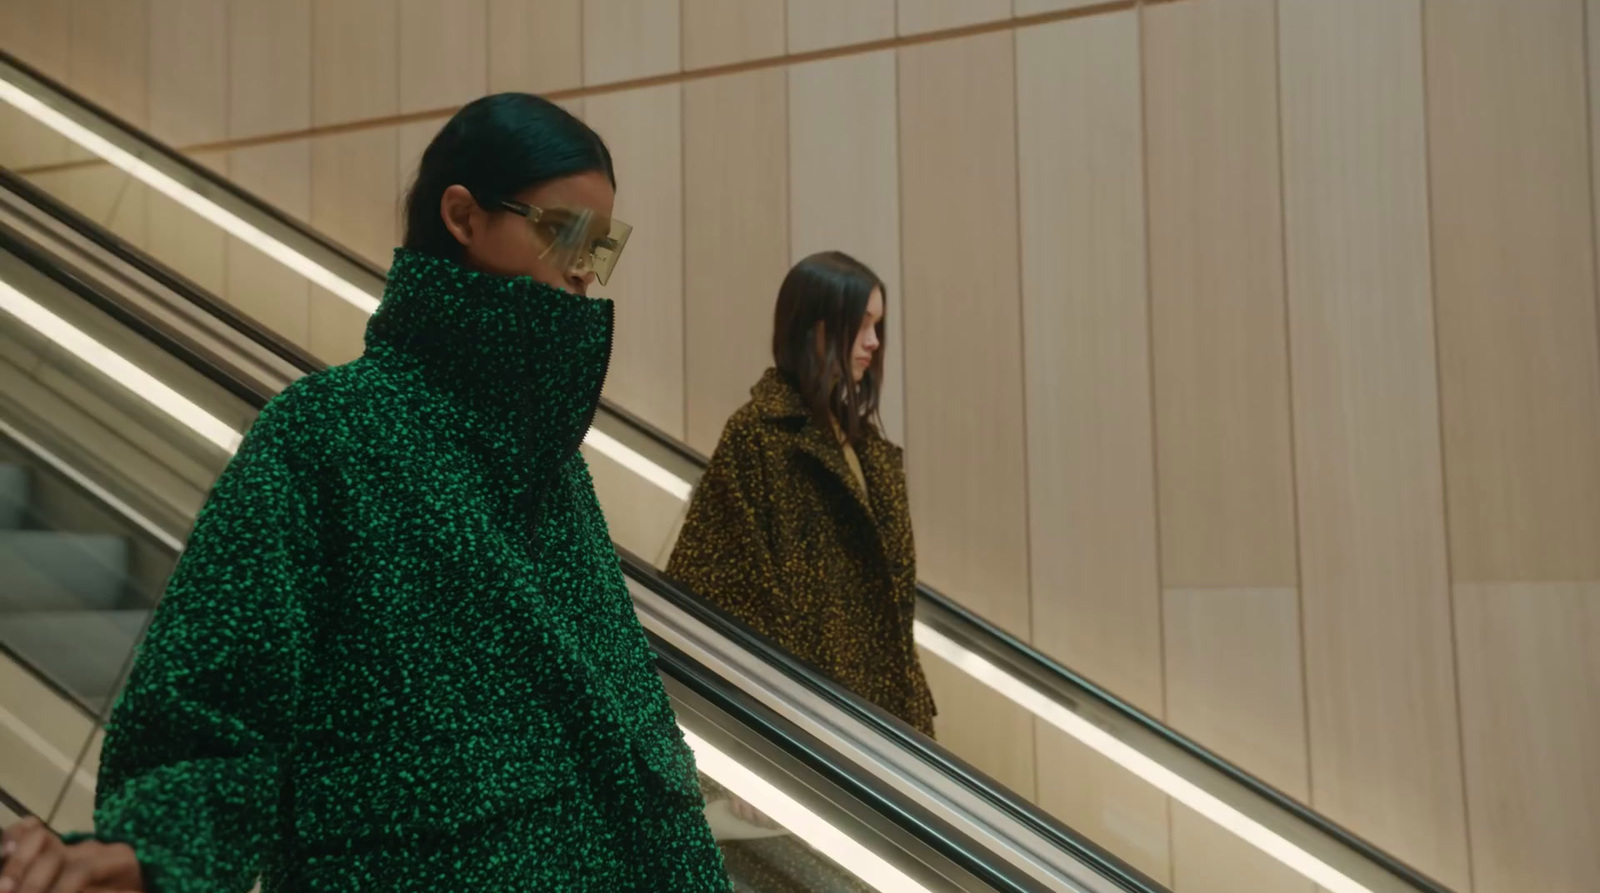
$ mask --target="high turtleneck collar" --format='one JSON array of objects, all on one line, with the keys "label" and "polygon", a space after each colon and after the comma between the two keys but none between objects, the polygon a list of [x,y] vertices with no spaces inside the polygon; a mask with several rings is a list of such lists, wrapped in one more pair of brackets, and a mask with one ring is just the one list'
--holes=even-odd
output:
[{"label": "high turtleneck collar", "polygon": [[449,261],[400,248],[395,254],[383,300],[367,326],[366,357],[382,365],[413,372],[472,415],[475,431],[463,432],[493,453],[495,459],[532,471],[550,471],[581,444],[596,411],[609,362],[614,322],[612,301],[584,297],[521,277],[509,278],[476,272]]}]

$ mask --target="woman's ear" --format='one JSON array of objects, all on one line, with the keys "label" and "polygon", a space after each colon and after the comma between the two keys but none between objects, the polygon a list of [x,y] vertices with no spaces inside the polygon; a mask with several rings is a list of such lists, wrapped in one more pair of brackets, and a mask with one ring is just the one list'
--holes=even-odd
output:
[{"label": "woman's ear", "polygon": [[483,212],[469,190],[459,184],[449,186],[441,196],[440,214],[445,226],[458,242],[465,246],[471,244],[474,234],[481,227],[480,216]]}]

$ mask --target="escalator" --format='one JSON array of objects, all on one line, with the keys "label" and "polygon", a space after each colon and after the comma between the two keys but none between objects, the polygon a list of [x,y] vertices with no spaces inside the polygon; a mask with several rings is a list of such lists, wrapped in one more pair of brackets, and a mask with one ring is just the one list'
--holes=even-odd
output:
[{"label": "escalator", "polygon": [[[73,211],[59,197],[6,173],[0,195],[0,364],[0,568],[7,569],[0,613],[0,766],[28,767],[0,773],[0,809],[44,814],[62,827],[86,827],[101,720],[204,493],[264,400],[322,362],[169,268],[185,266],[181,255],[147,257]],[[882,889],[1161,889],[1112,853],[815,673],[658,574],[704,458],[609,404],[602,409],[584,446],[641,618],[657,649],[674,704],[710,775],[787,826],[841,873]],[[1238,890],[1438,891],[1442,888],[926,587],[921,590],[916,627],[918,644],[967,675],[975,686],[1028,710],[1134,779],[1193,811],[1282,869],[1271,882],[1239,880]],[[282,271],[310,282],[309,294],[349,312],[369,313],[383,287],[380,271],[6,57],[0,59],[0,95],[43,140],[62,139],[109,164],[114,188],[151,190]]]}]

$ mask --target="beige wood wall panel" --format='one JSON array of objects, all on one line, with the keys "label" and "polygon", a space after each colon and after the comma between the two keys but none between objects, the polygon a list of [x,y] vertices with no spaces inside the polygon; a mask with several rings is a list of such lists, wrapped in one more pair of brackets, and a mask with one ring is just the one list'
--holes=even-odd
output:
[{"label": "beige wood wall panel", "polygon": [[1527,890],[1576,891],[1593,889],[1600,866],[1600,750],[1600,656],[1600,583],[1459,584],[1455,589],[1473,864],[1478,893],[1520,893]]},{"label": "beige wood wall panel", "polygon": [[[226,262],[228,235],[221,228],[161,193],[151,190],[148,199],[148,233],[147,249],[151,255],[214,295],[224,295],[227,285]],[[226,153],[210,153],[192,160],[203,163],[226,176]]]},{"label": "beige wood wall panel", "polygon": [[920,577],[1017,635],[1030,635],[1027,493],[1018,236],[1013,38],[1007,32],[901,48],[898,68],[902,227],[908,481],[918,545]]},{"label": "beige wood wall panel", "polygon": [[1008,19],[1012,15],[1011,0],[897,0],[897,29],[901,36],[957,28]]},{"label": "beige wood wall panel", "polygon": [[636,227],[610,283],[591,292],[617,301],[615,347],[606,384],[606,396],[677,438],[685,436],[684,365],[684,216],[682,87],[676,83],[653,88],[595,96],[586,100],[587,123],[607,140],[619,180],[615,215]]},{"label": "beige wood wall panel", "polygon": [[1161,711],[1160,581],[1158,572],[1143,194],[1138,16],[1131,11],[1028,28],[1016,34],[1021,213],[1021,252],[1031,558],[1033,644],[1147,710]]},{"label": "beige wood wall panel", "polygon": [[681,41],[680,0],[583,0],[582,21],[582,54],[585,85],[594,85],[672,73],[681,69]]},{"label": "beige wood wall panel", "polygon": [[[1173,727],[1298,800],[1309,801],[1309,756],[1306,730],[1298,594],[1293,588],[1273,589],[1168,589],[1164,594],[1164,644],[1166,680],[1166,721]],[[1311,884],[1300,875],[1202,816],[1175,804],[1172,834],[1175,889],[1190,893],[1274,893],[1310,890]]]},{"label": "beige wood wall panel", "polygon": [[396,198],[396,213],[397,223],[396,242],[397,246],[404,238],[406,219],[406,200],[417,176],[422,156],[428,146],[444,125],[447,119],[431,119],[397,126],[396,179],[398,190]]},{"label": "beige wood wall panel", "polygon": [[1293,586],[1297,581],[1293,470],[1284,293],[1277,104],[1275,0],[1194,0],[1146,7],[1144,17],[1151,296],[1163,585],[1170,586]]},{"label": "beige wood wall panel", "polygon": [[891,38],[896,34],[896,0],[796,0],[787,4],[787,48],[790,53],[801,53]]},{"label": "beige wood wall panel", "polygon": [[370,318],[368,314],[321,287],[312,285],[309,309],[309,351],[328,364],[338,364],[352,361],[363,354],[366,327]]},{"label": "beige wood wall panel", "polygon": [[489,0],[488,79],[490,92],[517,91],[541,93],[582,85],[582,32],[583,0]]},{"label": "beige wood wall panel", "polygon": [[939,744],[1022,797],[1033,801],[1036,795],[1034,720],[1032,713],[979,682],[967,672],[924,650],[919,649],[920,659],[937,707],[935,726]]},{"label": "beige wood wall panel", "polygon": [[[226,249],[227,283],[225,293],[229,301],[256,320],[304,349],[310,347],[309,318],[310,284],[305,278],[240,240],[230,237]],[[283,212],[299,220],[309,220],[311,199],[311,146],[307,140],[232,150],[229,154],[229,176],[235,183],[259,196]]]},{"label": "beige wood wall panel", "polygon": [[235,139],[310,128],[312,121],[312,0],[232,0],[228,7],[229,45],[228,136]]},{"label": "beige wood wall panel", "polygon": [[70,4],[61,0],[0,0],[0,34],[5,35],[0,47],[57,80],[68,77],[71,21]]},{"label": "beige wood wall panel", "polygon": [[399,111],[407,113],[457,107],[487,93],[489,60],[488,7],[486,0],[399,0]]},{"label": "beige wood wall panel", "polygon": [[715,446],[727,417],[749,399],[749,391],[763,370],[771,365],[772,320],[777,290],[789,267],[786,75],[782,69],[767,69],[684,84],[684,122],[686,428],[688,443],[707,454]]},{"label": "beige wood wall panel", "polygon": [[144,0],[71,0],[70,64],[66,82],[74,90],[137,127],[148,127],[149,58],[149,4]]},{"label": "beige wood wall panel", "polygon": [[786,0],[682,0],[682,50],[684,67],[690,70],[781,56],[785,53]]},{"label": "beige wood wall panel", "polygon": [[893,50],[796,65],[789,69],[790,250],[792,262],[822,250],[842,250],[873,268],[887,286],[886,381],[880,408],[886,434],[897,443],[904,443],[903,293],[901,289],[896,101],[896,62]]},{"label": "beige wood wall panel", "polygon": [[1036,802],[1048,813],[1165,886],[1172,886],[1169,798],[1153,786],[1048,723],[1036,720],[1038,791]]},{"label": "beige wood wall panel", "polygon": [[[399,111],[399,10],[396,0],[313,0],[313,123],[319,127],[393,115]],[[407,66],[416,64],[415,60],[407,60]]]},{"label": "beige wood wall panel", "polygon": [[[70,6],[58,0],[0,0],[0,47],[51,77],[65,81],[69,77]],[[0,165],[16,170],[62,162],[68,158],[68,144],[66,140],[6,103],[0,105]]]},{"label": "beige wood wall panel", "polygon": [[149,130],[157,139],[176,146],[221,140],[227,136],[228,112],[228,46],[227,6],[214,0],[150,0],[150,39]]},{"label": "beige wood wall panel", "polygon": [[383,268],[388,268],[393,248],[398,242],[398,134],[396,128],[387,127],[319,137],[312,141],[312,187],[311,224],[327,235]]},{"label": "beige wood wall panel", "polygon": [[1314,807],[1456,890],[1469,886],[1450,627],[1429,255],[1420,8],[1418,3],[1389,0],[1282,0],[1279,13],[1289,305],[1304,617]]},{"label": "beige wood wall panel", "polygon": [[1486,0],[1429,3],[1425,18],[1433,240],[1452,566],[1456,582],[1600,580],[1600,347],[1597,343],[1591,193],[1574,185],[1588,182],[1590,163],[1585,74],[1584,9],[1578,3],[1546,0],[1509,4]]}]

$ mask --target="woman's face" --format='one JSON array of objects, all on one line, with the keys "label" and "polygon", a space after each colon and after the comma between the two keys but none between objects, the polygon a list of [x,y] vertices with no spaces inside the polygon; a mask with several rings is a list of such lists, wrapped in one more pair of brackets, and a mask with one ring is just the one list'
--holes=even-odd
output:
[{"label": "woman's face", "polygon": [[551,250],[559,226],[590,212],[588,227],[577,239],[586,250],[593,232],[603,237],[608,231],[615,200],[615,191],[604,172],[592,171],[543,183],[510,197],[514,201],[533,209],[538,220],[507,210],[480,207],[466,188],[455,184],[445,191],[440,209],[448,228],[464,248],[464,265],[477,271],[504,276],[528,276],[541,283],[583,295],[595,278],[587,250],[565,251]]},{"label": "woman's face", "polygon": [[859,330],[853,343],[851,355],[851,369],[854,381],[859,383],[871,365],[875,354],[881,345],[877,333],[877,326],[884,316],[884,302],[881,289],[875,288],[869,298],[868,304]]}]

